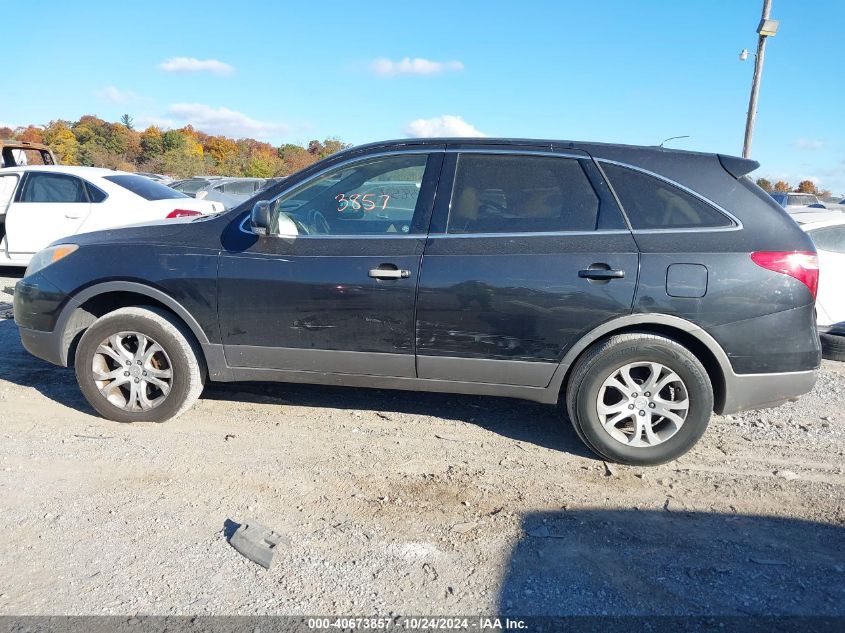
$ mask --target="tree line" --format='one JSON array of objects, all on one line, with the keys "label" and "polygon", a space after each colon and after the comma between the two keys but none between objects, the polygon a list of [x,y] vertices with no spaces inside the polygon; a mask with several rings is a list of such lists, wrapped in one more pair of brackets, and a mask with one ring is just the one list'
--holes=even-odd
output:
[{"label": "tree line", "polygon": [[758,178],[755,183],[768,193],[776,192],[781,193],[793,192],[814,194],[821,198],[833,198],[832,192],[827,189],[820,189],[812,180],[801,180],[795,188],[787,182],[782,180],[777,180],[774,184],[769,180],[765,178]]},{"label": "tree line", "polygon": [[[136,130],[132,117],[125,113],[117,123],[108,122],[93,115],[83,115],[78,121],[55,120],[44,126],[31,125],[16,128],[0,127],[0,138],[43,143],[49,146],[62,164],[95,166],[122,170],[161,173],[181,178],[202,174],[213,175],[259,177],[264,178],[289,175],[325,157],[350,146],[338,139],[311,140],[306,147],[295,144],[277,146],[250,138],[235,139],[222,135],[211,135],[195,129],[190,124],[178,129],[164,130],[152,125],[142,131]],[[831,191],[820,189],[812,180],[803,180],[794,187],[783,179],[773,183],[764,177],[755,182],[767,192],[792,192],[812,193],[824,197],[831,197]]]},{"label": "tree line", "polygon": [[266,178],[290,174],[350,145],[334,138],[310,141],[306,147],[295,144],[277,146],[250,138],[235,139],[222,135],[211,135],[195,129],[190,125],[177,129],[163,130],[153,125],[141,131],[136,130],[131,116],[125,114],[119,122],[111,123],[92,115],[84,115],[78,121],[55,120],[44,126],[31,125],[16,128],[0,127],[0,138],[48,144],[61,164],[94,166],[121,170],[160,173],[182,178],[201,174]]}]

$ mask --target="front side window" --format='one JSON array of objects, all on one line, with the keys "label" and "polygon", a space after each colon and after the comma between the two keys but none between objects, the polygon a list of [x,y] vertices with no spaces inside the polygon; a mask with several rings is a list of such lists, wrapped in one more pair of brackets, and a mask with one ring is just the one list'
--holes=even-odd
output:
[{"label": "front side window", "polygon": [[21,195],[20,201],[27,203],[87,203],[88,199],[83,182],[78,178],[64,174],[50,173],[38,173],[30,172],[27,176]]},{"label": "front side window", "polygon": [[116,175],[104,176],[104,179],[109,181],[147,200],[158,200],[190,197],[183,193],[143,176],[127,174],[123,175]]},{"label": "front side window", "polygon": [[630,222],[633,229],[721,228],[733,226],[732,220],[699,198],[662,180],[632,169],[609,163],[603,163],[602,166],[608,177]]},{"label": "front side window", "polygon": [[428,154],[404,154],[370,159],[339,167],[282,195],[275,203],[281,213],[285,214],[293,220],[301,234],[357,235],[411,234],[428,158]]},{"label": "front side window", "polygon": [[17,174],[7,174],[3,175],[0,175],[0,214],[5,213],[5,211],[12,199],[19,180]]},{"label": "front side window", "polygon": [[813,241],[817,249],[834,253],[845,254],[845,226],[834,226],[813,230],[808,233]]},{"label": "front side window", "polygon": [[595,231],[598,220],[599,199],[579,161],[572,158],[535,156],[468,154],[459,155],[449,215],[447,233],[454,234]]}]

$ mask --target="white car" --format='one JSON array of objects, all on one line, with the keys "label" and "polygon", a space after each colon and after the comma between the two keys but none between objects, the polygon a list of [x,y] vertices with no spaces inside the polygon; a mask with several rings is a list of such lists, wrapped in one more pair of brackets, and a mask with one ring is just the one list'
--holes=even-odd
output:
[{"label": "white car", "polygon": [[819,268],[819,284],[816,304],[818,324],[822,330],[836,323],[845,322],[845,293],[842,286],[845,281],[845,213],[838,211],[828,211],[810,208],[806,208],[789,214],[812,239],[817,249]]},{"label": "white car", "polygon": [[143,176],[103,168],[47,165],[0,168],[0,266],[26,266],[33,255],[58,239],[75,234],[162,219],[220,212],[224,210],[222,204],[210,201],[197,200]]}]

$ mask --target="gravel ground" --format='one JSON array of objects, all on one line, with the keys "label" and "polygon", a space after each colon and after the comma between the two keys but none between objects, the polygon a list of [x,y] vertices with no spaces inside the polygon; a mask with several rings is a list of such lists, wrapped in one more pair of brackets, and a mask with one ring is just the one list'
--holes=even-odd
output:
[{"label": "gravel ground", "polygon": [[[606,465],[584,450],[573,431],[546,406],[504,399],[287,385],[211,385],[195,408],[170,423],[121,425],[98,418],[79,394],[72,372],[34,359],[21,349],[7,294],[0,294],[0,534],[0,614],[472,614],[498,612],[518,614],[845,614],[845,526],[843,456],[845,448],[845,367],[825,361],[816,390],[799,401],[773,410],[715,418],[699,446],[678,461],[653,469]],[[237,524],[256,519],[287,537],[269,572],[240,556],[225,540]],[[15,282],[9,271],[0,271],[0,292]]]}]

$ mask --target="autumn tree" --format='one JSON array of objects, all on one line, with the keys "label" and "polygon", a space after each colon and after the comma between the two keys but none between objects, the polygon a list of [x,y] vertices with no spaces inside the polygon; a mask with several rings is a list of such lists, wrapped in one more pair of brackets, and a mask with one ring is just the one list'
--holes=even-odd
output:
[{"label": "autumn tree", "polygon": [[239,151],[237,144],[232,140],[223,136],[215,136],[209,138],[204,146],[206,152],[218,165],[231,164],[237,158]]},{"label": "autumn tree", "polygon": [[789,192],[791,188],[789,184],[784,181],[780,180],[774,184],[774,192],[784,193]]},{"label": "autumn tree", "polygon": [[42,130],[35,126],[31,125],[24,128],[18,128],[15,133],[15,138],[18,140],[28,142],[39,143],[43,142]]},{"label": "autumn tree", "polygon": [[42,138],[43,142],[50,146],[53,151],[61,164],[74,164],[78,161],[79,155],[79,142],[70,127],[68,122],[58,120],[50,122],[45,128],[42,133]]},{"label": "autumn tree", "polygon": [[773,190],[773,185],[768,179],[764,178],[760,178],[756,180],[756,184],[765,191],[771,193]]},{"label": "autumn tree", "polygon": [[817,189],[816,184],[810,180],[802,180],[794,191],[804,193],[817,194]]}]

